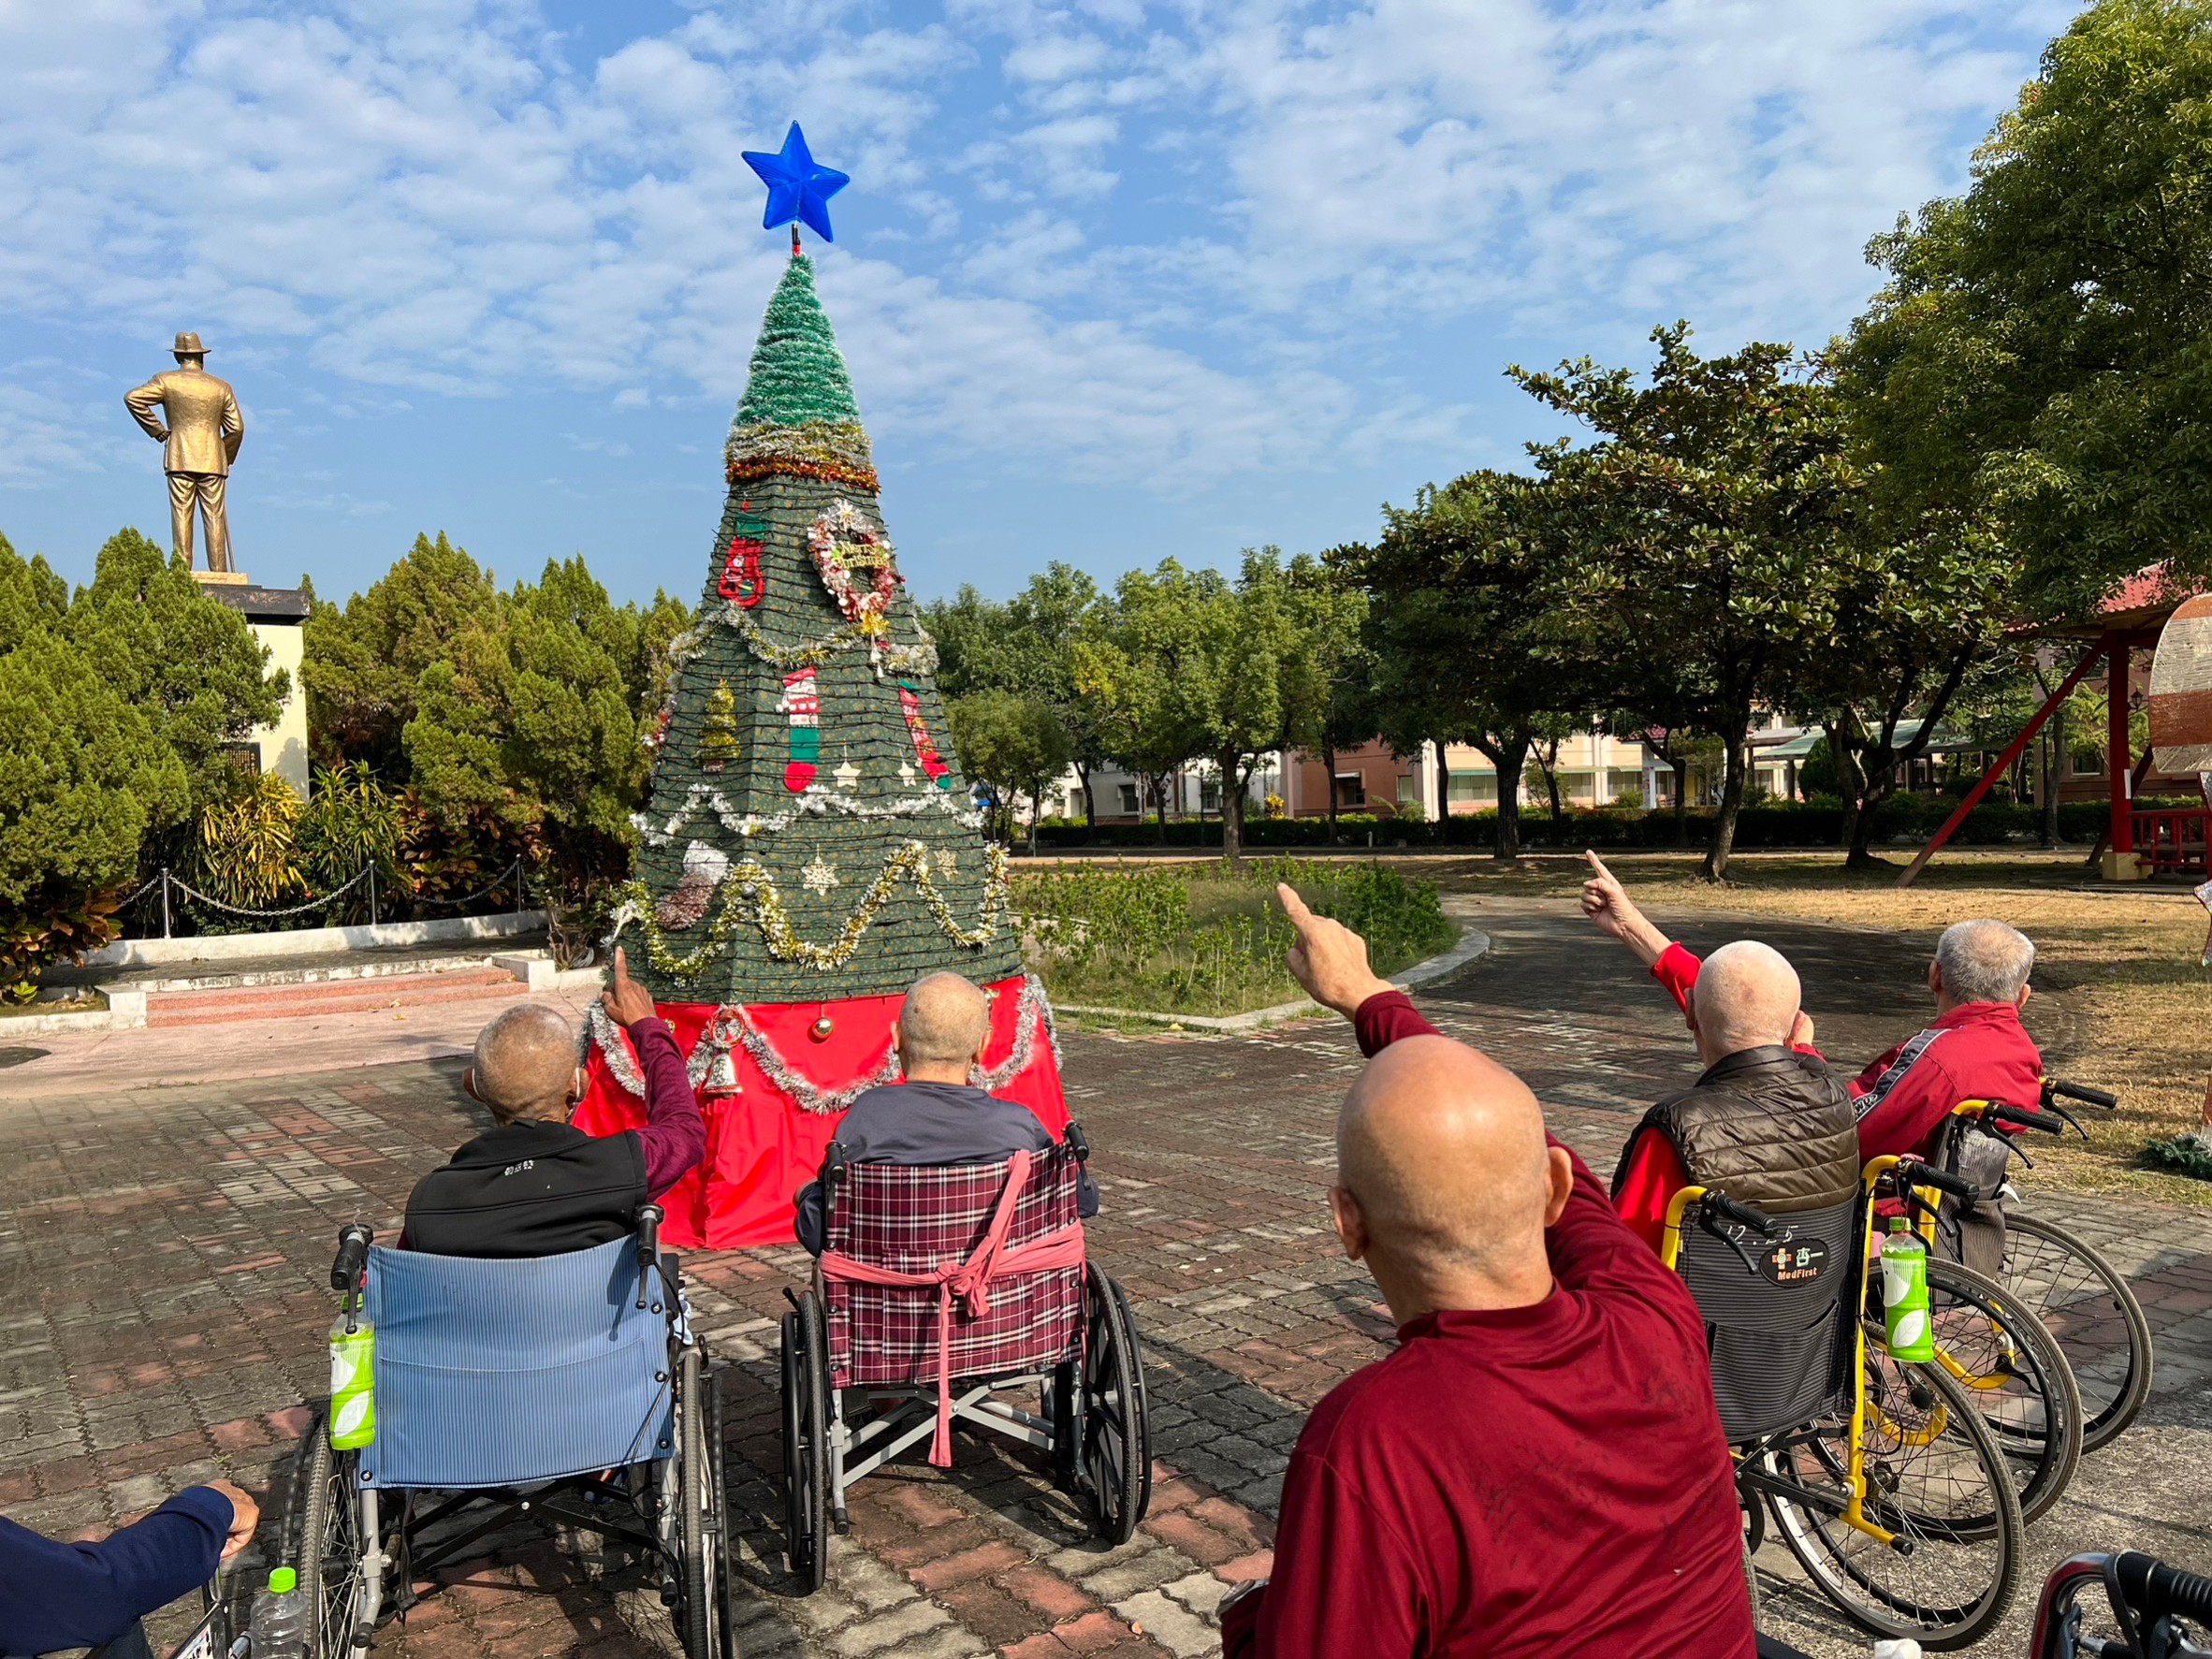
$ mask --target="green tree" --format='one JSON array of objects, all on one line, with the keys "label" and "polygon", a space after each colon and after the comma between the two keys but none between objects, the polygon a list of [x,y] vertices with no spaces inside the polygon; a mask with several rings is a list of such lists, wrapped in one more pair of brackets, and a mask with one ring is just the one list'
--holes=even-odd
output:
[{"label": "green tree", "polygon": [[1369,598],[1354,574],[1356,563],[1345,548],[1335,548],[1316,559],[1294,560],[1288,574],[1305,625],[1307,663],[1318,682],[1319,698],[1301,705],[1290,736],[1299,749],[1321,754],[1328,781],[1326,813],[1331,845],[1339,840],[1337,791],[1334,783],[1337,750],[1369,741],[1380,731],[1383,716],[1375,696],[1375,665],[1367,639]]},{"label": "green tree", "polygon": [[1716,735],[1724,746],[1724,791],[1702,869],[1709,880],[1724,879],[1748,780],[1748,735],[1757,711],[1787,701],[1800,657],[1837,627],[1840,558],[1861,499],[1835,391],[1786,345],[1755,342],[1730,355],[1704,359],[1690,349],[1686,323],[1654,329],[1658,358],[1648,379],[1579,358],[1549,374],[1510,368],[1508,373],[1542,403],[1590,427],[1596,442],[1531,446],[1547,490],[1548,601],[1540,625],[1549,654],[1625,668],[1633,679],[1661,678],[1685,723]]},{"label": "green tree", "polygon": [[1840,350],[1845,386],[1892,491],[1911,504],[1987,518],[2018,564],[2017,603],[2035,618],[2085,616],[2114,585],[2148,564],[2168,560],[2182,577],[2212,575],[2212,7],[2204,0],[2096,0],[2046,49],[2039,71],[1975,154],[1973,184],[1964,196],[1930,202],[1868,249],[1889,279]]},{"label": "green tree", "polygon": [[1075,748],[1051,706],[1040,699],[1004,691],[986,691],[947,703],[954,744],[968,776],[987,785],[1000,807],[1008,837],[1011,837],[1013,796],[1026,793],[1031,800],[1029,851],[1038,851],[1038,824],[1045,789],[1071,764]]},{"label": "green tree", "polygon": [[1381,734],[1401,755],[1426,742],[1467,742],[1492,762],[1499,782],[1493,852],[1501,862],[1519,858],[1521,825],[1520,784],[1546,718],[1587,704],[1582,666],[1564,645],[1543,637],[1556,558],[1548,542],[1553,528],[1544,481],[1485,469],[1420,491],[1413,508],[1385,508],[1384,532],[1375,546],[1341,548],[1335,556],[1365,582],[1369,595],[1366,638],[1374,667],[1372,693]]},{"label": "green tree", "polygon": [[124,699],[146,715],[155,738],[170,749],[184,770],[194,810],[233,792],[240,776],[223,751],[244,739],[255,725],[274,722],[290,690],[286,673],[267,670],[267,653],[240,612],[206,596],[185,569],[141,534],[127,528],[109,539],[97,555],[94,581],[76,592],[63,624],[70,641]]},{"label": "green tree", "polygon": [[1206,651],[1206,612],[1227,583],[1214,571],[1188,572],[1171,557],[1151,573],[1134,569],[1119,578],[1112,600],[1096,607],[1072,645],[1071,677],[1076,692],[1089,704],[1102,750],[1155,783],[1160,839],[1166,839],[1166,779],[1181,765],[1208,752],[1209,735],[1203,714],[1190,691],[1190,677],[1198,672]]},{"label": "green tree", "polygon": [[119,690],[113,662],[86,654],[65,635],[65,593],[42,559],[24,563],[0,537],[0,731],[7,735],[0,746],[0,987],[16,988],[47,962],[95,948],[112,936],[114,901],[136,878],[140,844],[150,831],[182,821],[190,803],[186,773],[174,749],[157,735],[155,717]]},{"label": "green tree", "polygon": [[1878,863],[1869,850],[1878,809],[1911,763],[1927,753],[1954,701],[1984,673],[2008,615],[2010,559],[1994,537],[1964,526],[1956,515],[1928,512],[1902,536],[1889,532],[1884,514],[1862,503],[1857,528],[1835,544],[1829,575],[1836,594],[1831,627],[1806,639],[1795,657],[1791,700],[1825,727],[1845,815],[1841,837],[1848,868],[1868,868]]},{"label": "green tree", "polygon": [[501,598],[490,575],[441,531],[435,541],[419,533],[412,548],[366,591],[350,596],[343,608],[326,602],[316,604],[305,625],[302,671],[313,747],[327,764],[345,758],[367,764],[381,777],[400,782],[408,776],[402,732],[417,713],[421,678],[433,665],[452,661],[459,636],[481,629],[499,613]]}]

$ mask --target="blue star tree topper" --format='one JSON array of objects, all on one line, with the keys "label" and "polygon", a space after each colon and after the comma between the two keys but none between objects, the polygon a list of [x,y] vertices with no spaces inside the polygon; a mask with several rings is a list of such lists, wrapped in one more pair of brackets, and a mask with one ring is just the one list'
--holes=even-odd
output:
[{"label": "blue star tree topper", "polygon": [[769,188],[763,228],[772,228],[795,221],[804,224],[827,241],[835,241],[827,209],[827,200],[851,181],[848,174],[818,165],[811,155],[798,123],[793,121],[779,153],[745,152],[743,158]]}]

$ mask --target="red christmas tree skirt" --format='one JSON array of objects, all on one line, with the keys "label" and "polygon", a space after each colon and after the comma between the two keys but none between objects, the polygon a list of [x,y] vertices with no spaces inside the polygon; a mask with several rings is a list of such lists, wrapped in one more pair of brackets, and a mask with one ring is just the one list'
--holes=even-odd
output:
[{"label": "red christmas tree skirt", "polygon": [[[715,1091],[711,1079],[700,1095],[708,1135],[705,1161],[659,1200],[666,1215],[661,1236],[672,1247],[721,1249],[793,1242],[793,1197],[817,1175],[828,1142],[842,1114],[806,1110],[774,1084],[741,1041],[728,1050],[736,1092]],[[749,1005],[744,1012],[782,1063],[822,1090],[840,1090],[875,1074],[884,1062],[903,994],[823,1002]],[[1027,1064],[990,1092],[1027,1106],[1056,1137],[1063,1132],[1070,1116],[1040,1004],[1026,1037],[1031,1050]],[[572,1122],[594,1136],[644,1126],[644,1100],[624,1084],[596,1041],[588,1059],[589,1087]],[[985,1052],[985,1070],[1005,1065],[1021,1041],[1024,979],[1016,976],[993,984],[992,1037]],[[718,1005],[665,1002],[658,1007],[689,1058]],[[621,1073],[635,1079],[637,1069],[625,1034],[616,1031]],[[833,1029],[820,1041],[810,1032],[825,1012]],[[594,1021],[597,1031],[614,1030],[611,1025]]]}]

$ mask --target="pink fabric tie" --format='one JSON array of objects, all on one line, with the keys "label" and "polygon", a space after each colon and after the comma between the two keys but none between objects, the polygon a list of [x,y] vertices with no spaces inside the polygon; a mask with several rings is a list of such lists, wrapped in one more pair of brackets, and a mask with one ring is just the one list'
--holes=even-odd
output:
[{"label": "pink fabric tie", "polygon": [[969,1317],[980,1317],[990,1310],[989,1285],[994,1279],[1024,1273],[1084,1265],[1084,1235],[1080,1220],[1024,1244],[1007,1247],[1005,1239],[1030,1167],[1031,1154],[1026,1150],[1012,1153],[1007,1178],[984,1237],[969,1258],[924,1273],[904,1273],[880,1267],[826,1249],[819,1260],[824,1279],[897,1288],[936,1288],[938,1295],[938,1408],[929,1463],[944,1468],[951,1464],[952,1380],[950,1376],[950,1339],[954,1301],[962,1302]]}]

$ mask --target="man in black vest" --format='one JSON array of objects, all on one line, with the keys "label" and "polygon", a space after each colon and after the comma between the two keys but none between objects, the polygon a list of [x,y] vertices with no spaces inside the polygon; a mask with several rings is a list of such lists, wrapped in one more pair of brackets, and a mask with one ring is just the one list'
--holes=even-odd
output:
[{"label": "man in black vest", "polygon": [[1794,1045],[1802,1030],[1799,978],[1785,958],[1764,943],[1740,939],[1716,950],[1704,965],[1692,996],[1689,1016],[1705,1070],[1695,1084],[1651,1107],[1624,1146],[1611,1188],[1615,1207],[1635,1232],[1658,1248],[1668,1201],[1683,1185],[1708,1186],[1781,1215],[1839,1203],[1855,1189],[1859,1167],[1855,1127],[1848,1091],[1818,1055]]},{"label": "man in black vest", "polygon": [[446,1165],[421,1178],[410,1198],[400,1244],[426,1253],[479,1258],[533,1258],[591,1247],[631,1233],[640,1206],[658,1198],[699,1163],[706,1148],[705,1127],[680,1051],[667,1024],[656,1015],[650,995],[628,977],[624,953],[618,949],[604,1005],[610,1016],[628,1029],[645,1082],[648,1122],[644,1128],[595,1139],[566,1121],[586,1088],[573,1029],[557,1011],[538,1003],[505,1010],[480,1033],[463,1087],[490,1112],[496,1127],[461,1146]]}]

